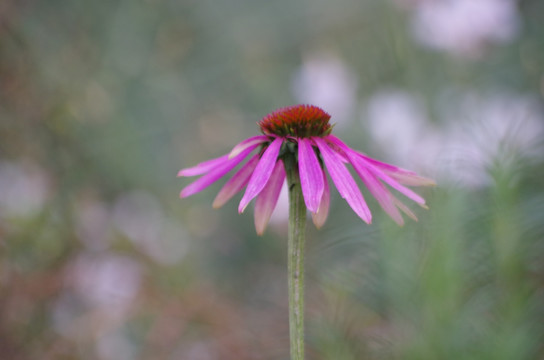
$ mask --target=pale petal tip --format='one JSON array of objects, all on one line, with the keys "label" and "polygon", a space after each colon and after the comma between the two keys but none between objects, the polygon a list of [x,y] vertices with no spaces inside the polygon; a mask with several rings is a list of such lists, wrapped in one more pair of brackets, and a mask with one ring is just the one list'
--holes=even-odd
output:
[{"label": "pale petal tip", "polygon": [[316,212],[315,213],[311,213],[312,221],[316,228],[318,229],[322,228],[324,224],[325,224],[328,217],[328,207],[326,208],[321,208]]},{"label": "pale petal tip", "polygon": [[386,212],[391,218],[398,226],[403,227],[405,224],[404,220],[400,212],[396,212],[396,213],[397,214],[393,215],[386,211]]},{"label": "pale petal tip", "polygon": [[263,236],[267,226],[267,224],[261,225],[259,225],[255,224],[256,230],[257,235],[259,236]]},{"label": "pale petal tip", "polygon": [[415,186],[428,186],[433,187],[437,186],[437,185],[436,181],[430,178],[425,177],[421,176],[418,176],[419,183]]},{"label": "pale petal tip", "polygon": [[320,219],[314,216],[313,215],[315,214],[312,214],[312,220],[315,227],[319,230],[322,228],[325,223],[325,221],[323,221]]},{"label": "pale petal tip", "polygon": [[234,157],[239,154],[240,151],[237,149],[233,149],[228,155],[228,159],[232,159]]},{"label": "pale petal tip", "polygon": [[239,214],[243,213],[245,210],[248,204],[243,204],[241,202],[238,208],[238,210]]},{"label": "pale petal tip", "polygon": [[242,152],[245,148],[245,146],[240,146],[240,144],[238,144],[230,151],[227,157],[229,160],[233,158]]},{"label": "pale petal tip", "polygon": [[217,209],[223,206],[230,198],[226,198],[223,196],[222,196],[221,191],[215,198],[212,204],[213,209]]},{"label": "pale petal tip", "polygon": [[408,212],[403,210],[404,213],[413,220],[413,221],[418,222],[418,219],[416,215],[412,212]]},{"label": "pale petal tip", "polygon": [[418,220],[415,214],[403,203],[397,199],[393,197],[393,200],[396,206],[405,214],[413,220],[417,222]]}]

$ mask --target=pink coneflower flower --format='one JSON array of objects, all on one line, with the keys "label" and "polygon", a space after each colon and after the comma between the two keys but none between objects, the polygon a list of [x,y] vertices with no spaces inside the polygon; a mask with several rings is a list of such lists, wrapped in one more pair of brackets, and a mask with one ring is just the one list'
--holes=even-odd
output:
[{"label": "pink coneflower flower", "polygon": [[[323,225],[328,215],[330,199],[330,192],[325,167],[340,194],[360,218],[370,224],[372,215],[358,186],[345,164],[351,164],[356,173],[381,206],[394,221],[400,225],[404,223],[401,211],[416,221],[416,216],[409,208],[396,198],[386,185],[394,189],[425,208],[425,200],[406,186],[422,186],[435,185],[433,180],[419,176],[413,172],[373,159],[358,151],[352,149],[331,133],[332,128],[329,123],[330,115],[318,107],[310,105],[296,105],[291,107],[281,108],[267,115],[258,123],[263,134],[246,139],[235,146],[230,153],[179,171],[178,176],[202,176],[181,191],[180,198],[190,196],[206,188],[233,169],[245,159],[250,158],[227,182],[219,192],[213,203],[214,208],[220,207],[245,187],[247,187],[239,205],[239,213],[243,212],[252,199],[256,197],[254,217],[257,233],[262,234],[275,207],[286,176],[284,161],[285,157],[292,155],[297,159],[299,177],[305,204],[312,215],[313,221],[318,228]],[[255,154],[249,155],[258,148]]]}]

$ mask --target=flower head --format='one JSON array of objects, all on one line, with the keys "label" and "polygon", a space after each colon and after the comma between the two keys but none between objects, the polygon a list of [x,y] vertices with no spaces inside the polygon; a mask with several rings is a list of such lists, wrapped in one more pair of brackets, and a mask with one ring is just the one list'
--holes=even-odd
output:
[{"label": "flower head", "polygon": [[[247,187],[239,205],[239,213],[243,212],[251,200],[256,197],[255,210],[255,225],[258,234],[262,234],[275,207],[286,176],[283,159],[288,156],[294,157],[298,166],[298,172],[305,203],[312,216],[315,226],[321,227],[328,216],[330,193],[327,177],[324,170],[326,168],[336,188],[357,215],[367,223],[371,223],[371,213],[358,186],[345,164],[350,164],[364,184],[391,218],[400,225],[404,223],[401,212],[416,220],[414,213],[392,194],[387,185],[425,208],[425,200],[420,196],[405,186],[422,186],[435,185],[433,180],[419,176],[413,172],[378,161],[350,148],[331,133],[332,127],[329,123],[330,115],[318,107],[310,105],[296,105],[277,110],[264,117],[259,123],[263,135],[248,138],[235,146],[230,153],[180,171],[177,176],[191,176],[202,175],[199,179],[186,186],[181,192],[180,197],[184,198],[200,191],[212,184],[250,156],[249,160],[229,179],[219,192],[214,201],[213,207],[220,207],[245,187]],[[256,148],[260,150],[253,155],[249,156]]]},{"label": "flower head", "polygon": [[298,105],[289,107],[281,108],[265,116],[259,123],[262,132],[267,135],[288,136],[302,138],[308,138],[314,136],[320,136],[328,135],[332,129],[329,123],[330,115],[318,107],[309,105]]}]

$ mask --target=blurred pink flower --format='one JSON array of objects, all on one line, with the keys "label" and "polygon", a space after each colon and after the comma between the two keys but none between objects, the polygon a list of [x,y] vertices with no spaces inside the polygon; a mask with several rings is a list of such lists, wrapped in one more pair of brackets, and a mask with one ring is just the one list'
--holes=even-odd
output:
[{"label": "blurred pink flower", "polygon": [[262,234],[275,207],[286,175],[282,158],[287,154],[292,153],[297,155],[301,186],[306,206],[312,214],[314,224],[320,228],[328,217],[330,194],[327,178],[324,171],[326,167],[338,191],[358,216],[367,223],[371,223],[371,213],[354,179],[344,164],[351,164],[360,178],[385,211],[401,226],[404,222],[399,210],[415,220],[415,215],[391,193],[384,183],[425,208],[425,200],[420,196],[405,186],[423,186],[434,185],[434,181],[411,172],[373,159],[358,151],[351,149],[338,138],[331,134],[330,115],[318,107],[310,105],[296,105],[291,107],[281,108],[264,117],[259,124],[263,135],[248,138],[235,146],[230,153],[215,159],[209,160],[190,168],[182,169],[177,176],[189,176],[204,175],[181,190],[180,198],[187,197],[205,189],[239,164],[256,148],[260,146],[260,151],[252,156],[221,189],[214,201],[213,207],[220,207],[247,185],[245,193],[239,205],[239,213],[243,212],[251,200],[256,197],[255,212],[255,225],[258,234]]}]

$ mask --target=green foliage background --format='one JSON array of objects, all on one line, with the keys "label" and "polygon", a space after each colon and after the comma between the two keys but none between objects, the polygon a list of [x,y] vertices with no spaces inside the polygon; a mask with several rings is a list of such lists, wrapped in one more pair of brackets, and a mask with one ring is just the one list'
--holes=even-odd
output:
[{"label": "green foliage background", "polygon": [[[444,105],[454,107],[459,94],[498,91],[532,96],[541,107],[544,93],[544,7],[539,0],[517,1],[521,24],[518,36],[508,44],[486,46],[483,55],[468,60],[419,46],[410,33],[410,12],[389,1],[296,1],[124,0],[102,1],[65,0],[33,1],[3,0],[0,4],[0,163],[4,180],[0,182],[0,218],[0,359],[203,359],[288,359],[285,228],[276,225],[262,237],[255,236],[251,210],[238,216],[236,200],[217,211],[210,206],[220,184],[182,201],[177,193],[189,180],[176,178],[177,170],[225,153],[236,143],[258,132],[255,122],[275,108],[293,104],[292,79],[306,53],[323,49],[336,54],[353,70],[360,104],[382,88],[396,87],[421,96],[433,125],[445,126],[450,119],[439,114]],[[307,263],[307,359],[520,359],[543,359],[544,351],[544,155],[527,162],[521,153],[503,154],[487,164],[488,183],[474,188],[455,181],[439,181],[438,188],[422,191],[431,210],[416,210],[420,220],[398,228],[371,199],[374,221],[371,227],[361,222],[334,190],[330,219],[322,230],[309,229]],[[335,132],[351,146],[388,161],[384,144],[377,144],[368,132],[363,119]]]}]

